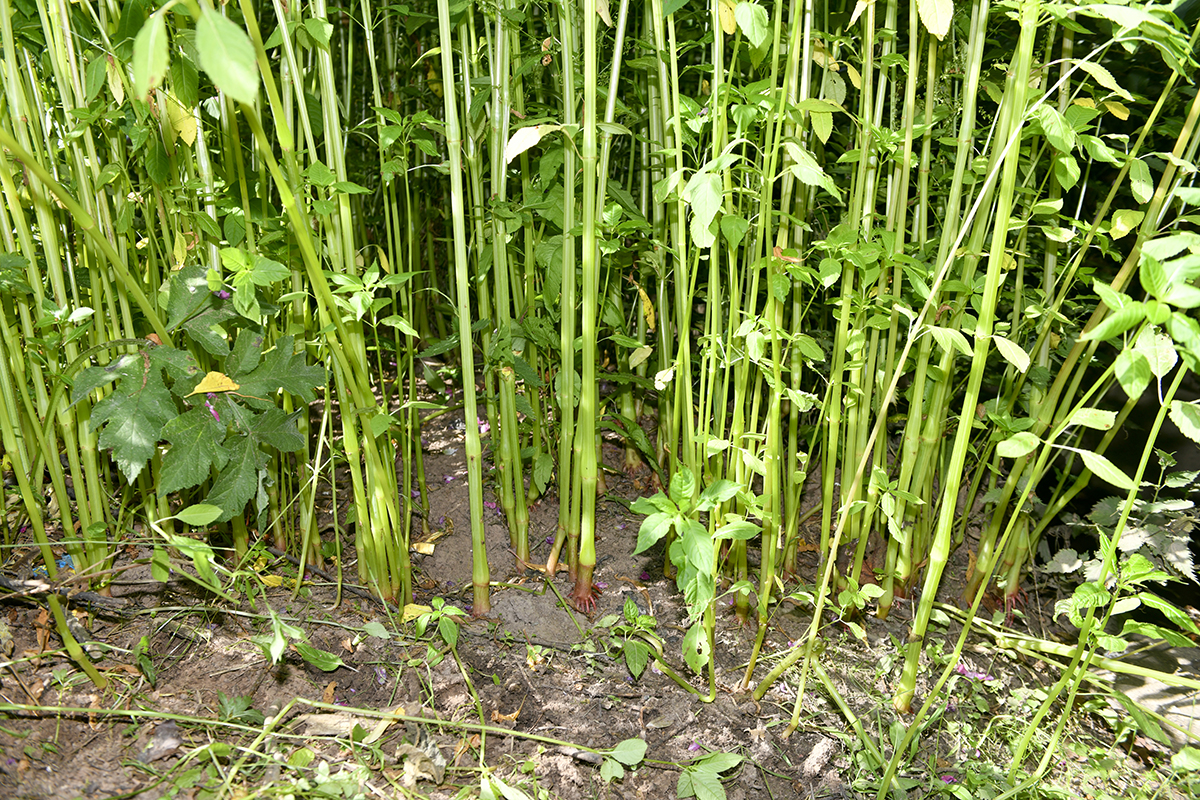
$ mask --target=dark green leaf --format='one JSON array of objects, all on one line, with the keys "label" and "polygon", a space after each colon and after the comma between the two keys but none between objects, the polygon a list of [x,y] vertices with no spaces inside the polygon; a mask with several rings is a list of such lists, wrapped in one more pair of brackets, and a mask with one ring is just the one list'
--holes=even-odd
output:
[{"label": "dark green leaf", "polygon": [[219,506],[224,511],[218,521],[224,522],[243,512],[247,504],[257,491],[259,478],[259,471],[265,468],[269,458],[249,438],[235,437],[230,442],[228,448],[228,461],[216,480],[205,502]]},{"label": "dark green leaf", "polygon": [[162,437],[172,444],[164,456],[158,489],[161,496],[198,485],[209,478],[211,469],[222,470],[227,463],[228,454],[222,446],[227,430],[226,426],[216,419],[212,410],[203,406],[199,406],[169,421],[162,429]]},{"label": "dark green leaf", "polygon": [[100,429],[99,444],[101,448],[110,450],[118,466],[130,482],[134,481],[154,453],[163,428],[178,412],[170,393],[163,384],[161,372],[150,364],[148,357],[122,357],[117,371],[121,374],[121,380],[115,391],[97,403],[92,412],[91,421],[93,427]]},{"label": "dark green leaf", "polygon": [[306,402],[312,402],[315,398],[314,387],[324,384],[326,375],[323,367],[306,365],[304,354],[294,352],[294,339],[290,334],[279,339],[276,347],[264,354],[261,363],[249,374],[241,377],[230,375],[241,384],[240,394],[268,400],[277,390],[282,389]]}]

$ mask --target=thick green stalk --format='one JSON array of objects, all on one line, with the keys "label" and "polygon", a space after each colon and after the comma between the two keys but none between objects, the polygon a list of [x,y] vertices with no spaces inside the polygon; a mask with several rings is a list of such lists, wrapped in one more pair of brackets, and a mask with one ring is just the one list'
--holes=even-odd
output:
[{"label": "thick green stalk", "polygon": [[598,82],[596,29],[597,25],[596,0],[583,0],[582,11],[584,75],[583,115],[581,124],[582,142],[580,157],[582,172],[581,336],[582,340],[581,361],[582,383],[577,422],[574,433],[579,460],[578,469],[581,484],[579,518],[579,553],[575,585],[570,595],[577,609],[589,614],[596,607],[592,581],[596,558],[595,545],[595,520],[598,455],[596,445],[598,392],[596,378],[597,342],[597,317],[599,309],[599,250],[597,236],[600,223],[597,208],[597,162]]},{"label": "thick green stalk", "polygon": [[[975,334],[974,353],[949,465],[942,477],[943,492],[937,526],[925,574],[925,583],[910,635],[904,668],[892,703],[898,711],[907,712],[911,706],[920,654],[942,572],[948,562],[951,530],[958,511],[958,491],[966,459],[973,421],[985,370],[1001,277],[1006,267],[1008,228],[1003,224],[996,224],[993,228],[985,282]],[[1002,161],[1002,174],[996,200],[995,220],[1008,220],[1014,203],[1014,192],[1020,161],[1018,148],[1026,112],[1026,97],[1040,5],[1037,0],[1026,0],[1021,7],[1019,40],[1010,70],[998,141],[1004,145],[996,160]]]},{"label": "thick green stalk", "polygon": [[454,236],[454,261],[457,298],[458,328],[466,425],[464,448],[467,462],[473,561],[473,615],[481,616],[490,612],[489,575],[486,551],[482,489],[482,463],[477,414],[474,372],[474,353],[471,332],[469,262],[466,250],[465,208],[462,181],[462,135],[459,123],[457,101],[448,0],[438,0],[439,39],[444,43],[441,53],[441,66],[444,91],[445,124],[450,172],[451,214]]}]

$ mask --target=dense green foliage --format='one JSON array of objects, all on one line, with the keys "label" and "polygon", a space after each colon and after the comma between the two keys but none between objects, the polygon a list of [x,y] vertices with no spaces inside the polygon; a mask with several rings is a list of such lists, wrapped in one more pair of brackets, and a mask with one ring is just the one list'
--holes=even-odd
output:
[{"label": "dense green foliage", "polygon": [[[1179,432],[1200,442],[1200,408],[1175,396],[1200,355],[1200,238],[1194,232],[1197,93],[1181,79],[1193,52],[1175,17],[1161,6],[932,0],[828,5],[679,0],[399,4],[265,4],[0,2],[4,94],[0,128],[3,445],[38,543],[47,546],[39,477],[45,468],[58,509],[74,508],[83,537],[65,539],[82,570],[105,564],[137,520],[152,520],[169,539],[181,506],[215,504],[241,555],[252,526],[310,561],[323,559],[314,514],[319,480],[350,492],[361,580],[389,599],[410,600],[409,537],[424,520],[419,414],[442,405],[418,396],[423,385],[462,390],[476,557],[474,612],[487,613],[489,577],[483,544],[484,453],[475,419],[490,422],[491,483],[506,515],[517,559],[529,562],[528,502],[556,493],[561,523],[545,572],[569,565],[576,608],[592,611],[596,495],[605,488],[598,441],[607,429],[626,442],[625,469],[651,471],[666,492],[634,506],[650,514],[638,548],[662,541],[694,616],[686,660],[714,686],[714,596],[726,576],[742,620],[755,614],[761,635],[805,548],[821,554],[810,635],[784,664],[810,663],[827,605],[853,625],[870,599],[885,616],[898,598],[919,597],[895,706],[908,710],[932,605],[953,552],[970,552],[964,601],[975,610],[990,591],[1011,612],[1043,533],[1093,475],[1128,494],[1122,511],[1098,529],[1104,558],[1071,613],[1083,630],[1074,665],[1090,651],[1095,610],[1120,599],[1103,588],[1153,449],[1117,464],[1104,453],[1137,403],[1153,397],[1154,433],[1168,414]],[[649,637],[635,630],[635,660],[645,665]],[[1189,558],[1161,573],[1191,575]]]}]

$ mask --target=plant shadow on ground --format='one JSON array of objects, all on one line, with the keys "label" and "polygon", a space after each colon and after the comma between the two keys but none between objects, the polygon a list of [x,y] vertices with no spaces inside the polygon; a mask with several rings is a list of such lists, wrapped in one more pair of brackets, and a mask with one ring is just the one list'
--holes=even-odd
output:
[{"label": "plant shadow on ground", "polygon": [[[560,599],[571,587],[564,571],[552,591],[538,573],[516,573],[502,514],[489,506],[486,523],[493,582],[492,613],[476,621],[457,615],[457,655],[431,627],[419,638],[412,622],[370,600],[346,594],[314,575],[297,596],[267,576],[295,576],[294,565],[268,556],[254,564],[255,586],[238,609],[222,605],[189,582],[155,583],[146,565],[121,573],[112,587],[122,611],[91,616],[91,636],[108,649],[97,662],[110,682],[103,692],[53,648],[53,625],[40,605],[14,600],[5,609],[15,657],[4,670],[0,730],[0,798],[236,797],[253,788],[266,796],[478,796],[482,781],[496,797],[720,797],[870,797],[877,793],[883,769],[853,732],[827,690],[838,692],[886,758],[909,720],[891,711],[890,694],[899,670],[909,607],[899,602],[888,620],[864,619],[865,639],[836,623],[820,632],[829,687],[810,676],[798,730],[783,737],[794,703],[800,668],[785,673],[758,704],[739,689],[753,642],[753,628],[740,627],[732,612],[720,615],[717,635],[718,697],[703,704],[651,664],[635,681],[601,620],[622,615],[628,602],[653,618],[668,660],[686,674],[679,652],[687,611],[672,581],[663,577],[661,548],[632,557],[640,518],[627,504],[650,490],[638,480],[613,471],[597,512],[599,608],[591,620],[568,610]],[[898,782],[913,797],[993,797],[1004,791],[1010,749],[1058,672],[1040,661],[1017,660],[980,636],[972,644],[905,759]],[[1095,694],[1074,716],[1057,766],[1042,785],[1024,796],[1191,797],[1196,787],[1171,769],[1171,752],[1132,734],[1115,744],[1112,723],[1123,716],[1103,694]],[[415,556],[418,604],[468,607],[472,562],[461,422],[446,416],[425,431],[432,525],[440,535],[429,555]],[[756,681],[805,633],[811,616],[801,600],[785,600],[773,614]],[[1038,636],[1052,636],[1056,584],[1034,591],[1012,625]],[[532,508],[530,534],[534,560],[544,560],[556,526],[557,509],[551,497]],[[958,625],[949,614],[927,647],[922,699],[952,648]],[[266,605],[301,634],[273,665],[266,650],[273,624]],[[631,738],[646,742],[645,753],[614,759],[600,754]],[[740,756],[714,763],[725,771],[697,772],[711,752]],[[812,582],[817,558],[807,552],[799,580]],[[605,462],[620,464],[621,451],[606,444]],[[316,658],[303,644],[341,659]]]}]

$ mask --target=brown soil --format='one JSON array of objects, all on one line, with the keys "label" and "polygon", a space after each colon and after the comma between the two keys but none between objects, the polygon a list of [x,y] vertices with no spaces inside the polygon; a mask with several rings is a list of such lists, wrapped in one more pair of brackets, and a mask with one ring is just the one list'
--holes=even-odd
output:
[{"label": "brown soil", "polygon": [[[346,779],[368,796],[399,797],[407,769],[417,797],[451,798],[465,785],[479,786],[479,760],[529,796],[674,798],[681,766],[710,751],[737,752],[745,761],[723,776],[729,798],[874,796],[879,772],[816,675],[810,672],[798,731],[782,736],[793,709],[800,669],[785,674],[758,704],[740,688],[755,634],[729,613],[719,615],[717,636],[718,698],[704,704],[651,665],[636,682],[593,623],[622,611],[627,598],[655,617],[671,664],[690,675],[679,654],[686,616],[674,583],[662,577],[662,549],[631,557],[641,519],[626,504],[651,489],[619,472],[610,472],[597,527],[597,609],[591,620],[563,606],[572,584],[562,571],[550,591],[539,574],[516,570],[502,514],[489,507],[486,522],[493,582],[492,612],[481,620],[463,618],[457,656],[429,657],[438,639],[416,640],[412,626],[371,601],[345,594],[338,606],[334,586],[313,580],[299,596],[255,582],[253,599],[233,608],[183,581],[155,583],[144,566],[122,573],[112,588],[124,611],[84,615],[94,638],[110,648],[97,662],[110,684],[100,692],[72,662],[43,652],[47,625],[41,604],[11,597],[3,609],[14,638],[15,658],[0,674],[0,798],[238,797],[237,788],[213,796],[202,787],[227,776],[231,787],[294,783],[300,775],[315,777],[364,764],[371,769]],[[914,797],[958,787],[971,797],[978,782],[998,784],[1008,763],[1008,744],[1023,732],[1038,693],[1058,676],[1048,666],[1012,660],[981,638],[969,649],[900,776]],[[899,674],[911,607],[899,602],[888,620],[864,619],[865,641],[836,623],[822,630],[823,663],[832,684],[886,755],[891,735],[910,719],[894,714],[888,700]],[[431,490],[431,523],[441,534],[430,556],[415,555],[419,604],[440,597],[466,611],[470,604],[470,517],[458,424],[447,418],[426,433],[426,468]],[[1158,778],[1115,750],[1116,777],[1096,777],[1090,763],[1113,739],[1097,716],[1079,713],[1052,777],[1057,786],[1086,794],[1090,782],[1129,779],[1148,789]],[[312,645],[340,656],[345,666],[323,673],[291,648],[274,668],[249,636],[271,632],[262,593],[284,621],[303,629]],[[799,601],[785,601],[773,612],[755,682],[805,633],[810,616]],[[356,709],[401,712],[465,725],[393,724],[371,746],[348,744],[354,721],[370,732],[378,721],[299,704],[297,698]],[[629,737],[647,741],[646,762],[608,785],[590,755],[559,743],[606,749]],[[916,702],[922,703],[959,631],[949,622],[928,642]],[[285,718],[264,736],[262,723],[200,724],[222,717],[222,697],[248,697],[254,710]],[[534,561],[545,562],[558,511],[549,497],[533,506],[530,533]],[[428,779],[428,760],[396,752],[404,742],[445,759],[441,784]],[[1043,615],[1036,594],[1015,624],[1042,636]],[[157,679],[151,685],[130,652],[146,636]],[[261,575],[295,575],[291,564],[280,558],[261,565]],[[481,722],[554,742],[475,731]],[[816,559],[807,553],[800,578],[812,585]],[[368,622],[382,622],[390,639],[363,634]],[[1149,764],[1161,766],[1169,751],[1141,751]],[[303,768],[289,766],[305,748],[315,757]],[[620,465],[621,452],[608,443],[604,459]],[[707,689],[705,679],[691,676],[696,689]],[[226,753],[212,743],[245,747]],[[131,712],[107,717],[106,708]]]}]

